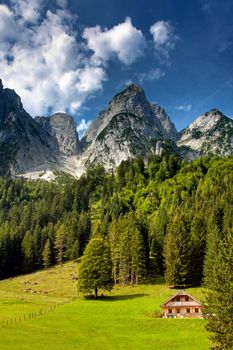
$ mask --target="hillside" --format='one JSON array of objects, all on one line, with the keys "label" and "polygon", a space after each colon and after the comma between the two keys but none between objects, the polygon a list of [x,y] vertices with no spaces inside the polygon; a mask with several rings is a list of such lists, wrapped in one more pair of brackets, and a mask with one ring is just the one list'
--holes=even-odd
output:
[{"label": "hillside", "polygon": [[[117,287],[102,300],[84,300],[81,295],[77,298],[75,275],[78,269],[78,264],[73,262],[44,271],[7,280],[0,282],[0,350],[12,350],[13,344],[17,344],[17,349],[26,350],[34,347],[38,350],[44,350],[99,349],[104,350],[111,349],[115,350],[127,349],[145,350],[154,349],[155,341],[158,349],[164,350],[170,347],[176,350],[184,350],[188,348],[192,350],[206,350],[209,344],[204,326],[205,320],[184,320],[158,319],[154,318],[154,312],[160,309],[159,305],[174,293],[158,280],[151,284],[145,284],[135,287]],[[198,288],[188,290],[199,299],[203,297],[202,290]],[[30,288],[38,293],[25,292],[25,288]],[[42,295],[39,290],[48,291]],[[29,314],[33,315],[29,319]]]}]

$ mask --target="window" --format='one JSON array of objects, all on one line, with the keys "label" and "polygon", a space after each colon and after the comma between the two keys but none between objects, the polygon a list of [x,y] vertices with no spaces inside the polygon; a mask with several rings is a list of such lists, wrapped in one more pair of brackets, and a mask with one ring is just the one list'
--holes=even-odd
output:
[{"label": "window", "polygon": [[178,303],[180,301],[180,297],[177,297],[176,300]]},{"label": "window", "polygon": [[180,309],[177,309],[177,313],[180,313]]},{"label": "window", "polygon": [[172,309],[169,309],[168,312],[170,314],[172,314]]},{"label": "window", "polygon": [[189,301],[189,298],[187,297],[185,297],[185,301]]},{"label": "window", "polygon": [[199,311],[199,309],[197,308],[195,308],[195,313],[198,313]]},{"label": "window", "polygon": [[186,311],[188,313],[190,313],[190,308],[187,308]]}]

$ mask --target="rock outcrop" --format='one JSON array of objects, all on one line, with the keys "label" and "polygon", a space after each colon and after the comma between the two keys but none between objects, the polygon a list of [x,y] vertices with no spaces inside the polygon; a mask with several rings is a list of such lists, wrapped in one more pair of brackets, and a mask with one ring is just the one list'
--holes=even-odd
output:
[{"label": "rock outcrop", "polygon": [[[101,163],[108,169],[114,168],[120,164],[122,160],[138,156],[146,157],[152,153],[161,152],[161,140],[165,140],[171,136],[174,140],[176,137],[176,129],[163,109],[157,105],[151,105],[148,101],[142,88],[134,84],[132,84],[113,98],[106,111],[102,111],[87,131],[85,135],[86,141],[89,145],[85,154],[88,165],[92,164]],[[160,147],[158,147],[157,142],[160,142]]]},{"label": "rock outcrop", "polygon": [[24,109],[19,96],[12,90],[4,88],[0,79],[0,175],[4,176],[9,174],[13,175],[18,174],[35,179],[35,178],[52,179],[54,170],[61,170],[79,177],[87,167],[101,163],[108,170],[115,169],[123,160],[140,156],[146,159],[150,154],[174,153],[186,159],[193,159],[203,155],[228,155],[233,153],[233,120],[222,114],[219,110],[215,109],[202,115],[178,134],[174,125],[164,109],[155,103],[149,103],[142,88],[134,84],[130,85],[112,99],[106,110],[101,112],[88,129],[83,139],[79,141],[76,124],[72,117],[65,113],[57,113],[49,117],[37,117],[33,119]]},{"label": "rock outcrop", "polygon": [[3,89],[2,81],[0,79],[0,175],[13,174],[23,172],[39,165],[56,162],[56,157],[58,150],[54,142],[53,137],[48,133],[24,110],[20,97],[16,94],[14,90],[8,89]]},{"label": "rock outcrop", "polygon": [[180,148],[182,155],[190,159],[192,159],[204,155],[216,155],[225,156],[229,155],[233,153],[233,120],[229,118],[217,109],[213,109],[210,111],[205,113],[199,117],[186,128],[179,133],[178,141],[177,143]]},{"label": "rock outcrop", "polygon": [[79,140],[77,130],[77,126],[73,118],[69,115],[65,113],[57,113],[49,117],[36,117],[35,120],[51,135],[56,139],[57,145],[61,154],[68,156],[76,155],[79,150]]}]

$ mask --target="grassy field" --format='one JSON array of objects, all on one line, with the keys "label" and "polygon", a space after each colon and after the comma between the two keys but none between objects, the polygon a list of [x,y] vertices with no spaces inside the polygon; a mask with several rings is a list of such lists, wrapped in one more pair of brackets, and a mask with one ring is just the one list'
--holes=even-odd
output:
[{"label": "grassy field", "polygon": [[[77,295],[76,284],[77,264],[69,263],[58,267],[28,275],[10,279],[0,282],[0,350],[27,350],[31,349],[40,350],[102,350],[121,349],[148,350],[152,349],[163,350],[171,349],[178,350],[207,350],[210,346],[204,320],[172,319],[160,319],[153,317],[154,312],[160,309],[159,305],[174,292],[170,290],[162,283],[158,281],[154,284],[146,284],[135,287],[117,287],[102,300],[87,300]],[[203,298],[201,287],[187,290],[198,298]]]}]

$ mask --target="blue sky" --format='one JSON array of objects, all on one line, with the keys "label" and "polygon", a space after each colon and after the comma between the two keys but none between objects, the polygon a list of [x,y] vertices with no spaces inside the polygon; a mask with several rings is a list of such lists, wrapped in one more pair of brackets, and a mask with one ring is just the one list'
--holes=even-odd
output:
[{"label": "blue sky", "polygon": [[0,2],[0,70],[4,85],[15,89],[22,98],[25,107],[32,116],[59,111],[67,111],[75,117],[81,133],[85,129],[89,121],[94,119],[100,110],[104,109],[113,96],[131,82],[139,84],[144,88],[146,95],[151,102],[156,102],[165,108],[179,130],[185,127],[196,117],[214,107],[218,108],[228,116],[233,116],[233,0],[189,0],[146,0],[142,1],[122,0],[58,0],[54,1],[36,0],[12,0]]}]

